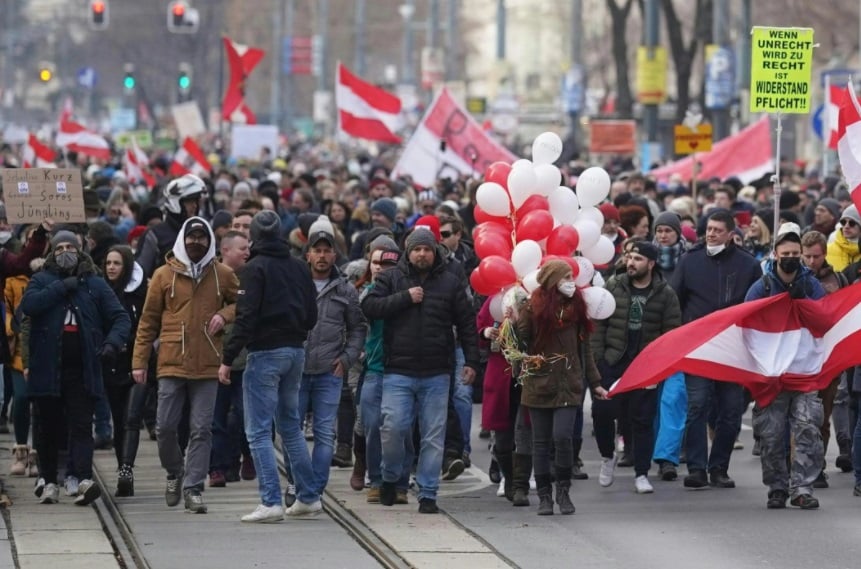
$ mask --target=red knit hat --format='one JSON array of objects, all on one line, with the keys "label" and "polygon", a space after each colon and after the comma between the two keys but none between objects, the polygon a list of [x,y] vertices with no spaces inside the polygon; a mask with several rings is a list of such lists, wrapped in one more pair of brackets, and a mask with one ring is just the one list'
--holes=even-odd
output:
[{"label": "red knit hat", "polygon": [[617,222],[621,222],[619,211],[612,203],[603,203],[598,208],[604,216],[605,221],[614,220]]},{"label": "red knit hat", "polygon": [[127,241],[130,245],[133,240],[140,238],[147,229],[147,226],[139,225],[134,227],[129,231]]},{"label": "red knit hat", "polygon": [[439,218],[433,215],[426,215],[419,218],[414,225],[414,229],[417,229],[421,227],[428,229],[432,232],[437,243],[439,243],[441,239]]}]

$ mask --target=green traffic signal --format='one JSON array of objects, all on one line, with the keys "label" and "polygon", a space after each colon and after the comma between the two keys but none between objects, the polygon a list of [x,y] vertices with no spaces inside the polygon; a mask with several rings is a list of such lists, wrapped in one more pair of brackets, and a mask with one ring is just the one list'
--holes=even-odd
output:
[{"label": "green traffic signal", "polygon": [[191,85],[191,81],[190,77],[186,74],[181,74],[178,79],[178,85],[180,89],[184,90],[188,90]]},{"label": "green traffic signal", "polygon": [[123,82],[125,89],[129,90],[133,90],[135,86],[136,82],[134,76],[130,75],[126,75]]}]

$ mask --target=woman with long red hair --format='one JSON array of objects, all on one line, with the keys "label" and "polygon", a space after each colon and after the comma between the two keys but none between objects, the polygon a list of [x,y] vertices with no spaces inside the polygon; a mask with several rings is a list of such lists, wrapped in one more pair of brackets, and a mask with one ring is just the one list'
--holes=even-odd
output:
[{"label": "woman with long red hair", "polygon": [[600,377],[588,339],[594,327],[586,314],[586,305],[574,282],[571,268],[565,261],[553,260],[546,263],[538,273],[538,286],[520,315],[510,314],[516,321],[517,334],[528,354],[521,364],[520,377],[523,386],[521,404],[528,408],[533,431],[533,465],[539,499],[538,515],[553,515],[553,507],[550,464],[550,446],[555,445],[556,502],[561,513],[569,516],[576,510],[569,497],[572,469],[574,464],[573,435],[575,420],[583,399],[584,374],[596,398],[603,399],[608,393],[600,386]]}]

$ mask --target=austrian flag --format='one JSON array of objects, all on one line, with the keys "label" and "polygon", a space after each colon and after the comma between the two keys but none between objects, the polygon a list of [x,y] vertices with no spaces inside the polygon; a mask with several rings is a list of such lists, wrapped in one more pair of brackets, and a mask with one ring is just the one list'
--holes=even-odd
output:
[{"label": "austrian flag", "polygon": [[402,140],[394,133],[400,125],[401,102],[399,98],[383,89],[366,82],[353,74],[343,65],[339,63],[337,67],[336,88],[336,105],[338,110],[340,129],[347,134],[356,138],[397,144]]},{"label": "austrian flag", "polygon": [[194,174],[200,177],[208,176],[211,168],[206,156],[196,143],[190,137],[186,137],[183,142],[182,146],[178,149],[174,156],[170,168],[170,174],[174,176],[181,176],[190,173]]},{"label": "austrian flag", "polygon": [[262,49],[249,47],[235,42],[229,38],[223,36],[223,42],[229,66],[230,74],[229,83],[225,92],[222,104],[222,118],[229,121],[250,124],[256,124],[256,117],[245,102],[246,82],[250,74],[263,58],[265,53]]},{"label": "austrian flag", "polygon": [[849,186],[850,194],[855,205],[861,210],[861,109],[853,85],[850,79],[846,93],[843,97],[839,113],[838,136],[837,149],[842,171]]},{"label": "austrian flag", "polygon": [[861,363],[861,282],[818,300],[792,300],[787,293],[742,304],[715,312],[665,334],[647,346],[610,390],[611,395],[653,385],[679,371],[716,380],[738,383],[749,389],[760,406],[768,405],[782,389],[809,392],[823,389],[844,370]]}]

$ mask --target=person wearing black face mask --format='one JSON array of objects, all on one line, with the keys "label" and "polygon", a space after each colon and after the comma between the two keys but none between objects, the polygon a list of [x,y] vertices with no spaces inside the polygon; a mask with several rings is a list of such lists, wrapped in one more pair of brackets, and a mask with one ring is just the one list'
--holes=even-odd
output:
[{"label": "person wearing black face mask", "polygon": [[[786,508],[786,501],[791,498],[790,504],[801,509],[817,509],[820,503],[813,496],[813,485],[820,473],[824,457],[824,450],[820,429],[824,416],[822,403],[815,388],[808,392],[783,389],[769,405],[763,408],[755,406],[753,412],[753,428],[760,441],[763,482],[769,489],[766,507],[770,509]],[[801,265],[801,231],[796,223],[783,223],[776,236],[773,257],[766,264],[765,274],[748,291],[745,302],[787,293],[793,298],[817,300],[825,296],[826,292],[811,270]],[[790,426],[795,443],[794,456],[790,471],[787,467],[786,457],[788,452],[785,434],[787,421]]]}]

